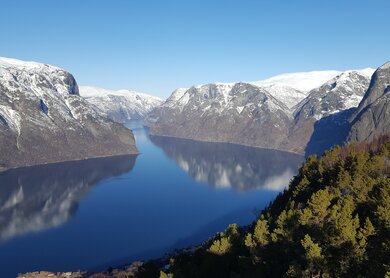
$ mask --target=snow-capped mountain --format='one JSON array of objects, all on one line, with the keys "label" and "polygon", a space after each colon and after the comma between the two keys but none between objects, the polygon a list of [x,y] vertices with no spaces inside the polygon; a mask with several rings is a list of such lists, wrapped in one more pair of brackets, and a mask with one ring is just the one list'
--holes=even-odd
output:
[{"label": "snow-capped mountain", "polygon": [[[343,141],[349,129],[348,118],[361,101],[370,83],[371,77],[374,71],[373,69],[369,69],[347,71],[343,72],[325,83],[319,87],[314,89],[309,92],[307,97],[298,104],[295,108],[293,125],[290,130],[289,141],[291,147],[302,152],[306,148],[306,153],[321,153],[321,151]],[[307,148],[305,147],[311,141]],[[291,145],[297,143],[299,145]]]},{"label": "snow-capped mountain", "polygon": [[117,122],[123,123],[132,119],[143,119],[149,112],[163,103],[163,102],[160,98],[146,94],[127,90],[120,90],[116,91],[87,86],[80,86],[79,88],[81,96],[98,108],[104,116],[109,118]]},{"label": "snow-capped mountain", "polygon": [[284,74],[261,81],[246,83],[216,83],[175,90],[161,107],[152,111],[149,122],[152,134],[170,136],[207,141],[228,142],[259,147],[284,150],[303,153],[313,131],[315,122],[320,119],[357,106],[368,87],[373,68],[355,71],[332,71]]},{"label": "snow-capped mountain", "polygon": [[296,108],[296,113],[300,113],[300,116],[307,118],[312,117],[318,120],[323,117],[343,111],[352,108],[357,107],[362,99],[370,83],[371,77],[375,70],[370,68],[366,68],[368,69],[347,71],[340,74],[326,82],[321,86],[310,91],[307,96]]},{"label": "snow-capped mountain", "polygon": [[136,153],[134,138],[130,131],[118,124],[104,118],[97,113],[86,100],[80,97],[77,83],[71,74],[57,67],[34,62],[28,62],[6,58],[0,58],[0,151],[2,155],[0,159],[0,168],[5,169],[9,168],[53,162],[111,155]]},{"label": "snow-capped mountain", "polygon": [[291,111],[285,104],[274,97],[266,89],[247,83],[226,84],[216,83],[192,87],[184,92],[177,92],[162,105],[157,114],[152,116],[157,120],[151,124],[151,130],[153,134],[195,139],[203,141],[232,142],[245,145],[252,145],[260,147],[277,148],[285,139],[290,125],[293,119]]}]

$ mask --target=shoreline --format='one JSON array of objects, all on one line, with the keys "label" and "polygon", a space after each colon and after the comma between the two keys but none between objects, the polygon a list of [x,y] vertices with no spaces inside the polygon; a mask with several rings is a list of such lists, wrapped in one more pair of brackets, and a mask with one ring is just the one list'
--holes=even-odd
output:
[{"label": "shoreline", "polygon": [[14,170],[18,169],[29,168],[37,166],[41,166],[53,164],[58,164],[68,162],[73,162],[89,160],[105,158],[113,157],[128,156],[137,156],[141,154],[138,150],[137,153],[126,153],[109,155],[93,156],[84,158],[74,159],[61,160],[48,162],[20,166],[12,167],[4,168],[6,167],[0,167],[0,174],[1,174],[10,170]]},{"label": "shoreline", "polygon": [[285,152],[302,156],[304,157],[306,153],[302,152],[297,152],[290,150],[271,148],[269,148],[258,146],[246,144],[232,142],[226,141],[210,140],[206,140],[196,139],[185,137],[176,136],[168,135],[164,135],[152,133],[150,131],[149,135],[159,137],[157,136],[164,137],[173,138],[187,140],[199,142],[212,143],[232,144],[233,145],[248,147],[253,148],[267,150],[271,150],[276,151]]}]

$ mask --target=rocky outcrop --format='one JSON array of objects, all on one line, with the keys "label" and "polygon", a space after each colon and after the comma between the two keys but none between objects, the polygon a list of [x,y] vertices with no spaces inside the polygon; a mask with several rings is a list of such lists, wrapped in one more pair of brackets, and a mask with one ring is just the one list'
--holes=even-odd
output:
[{"label": "rocky outcrop", "polygon": [[350,119],[351,127],[348,137],[348,140],[357,141],[367,141],[375,138],[390,131],[390,62],[387,62],[376,70],[372,77],[370,85],[362,101],[356,111]]},{"label": "rocky outcrop", "polygon": [[137,153],[134,138],[131,132],[121,125],[106,119],[93,109],[89,103],[79,95],[77,83],[71,74],[54,66],[5,58],[0,58],[0,151],[1,155],[0,162],[0,170],[4,169],[70,160],[77,160],[95,157]]},{"label": "rocky outcrop", "polygon": [[106,117],[120,123],[124,123],[130,120],[137,120],[144,119],[149,112],[161,105],[163,101],[160,98],[137,92],[125,90],[113,91],[100,88],[85,86],[80,86],[80,95],[86,99],[90,103],[97,107],[99,112],[103,114]]},{"label": "rocky outcrop", "polygon": [[137,277],[137,275],[144,265],[145,263],[137,261],[129,265],[125,265],[117,268],[110,267],[107,271],[97,272],[86,272],[82,271],[70,272],[59,272],[37,271],[18,275],[17,278],[49,278],[47,277],[54,278],[132,278]]}]

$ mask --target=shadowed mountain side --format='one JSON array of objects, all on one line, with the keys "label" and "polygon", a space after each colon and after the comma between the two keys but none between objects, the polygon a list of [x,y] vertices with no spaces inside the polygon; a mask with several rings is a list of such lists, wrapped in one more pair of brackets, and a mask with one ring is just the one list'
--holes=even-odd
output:
[{"label": "shadowed mountain side", "polygon": [[305,156],[312,154],[322,155],[325,151],[330,149],[337,144],[340,144],[346,141],[348,135],[350,130],[350,124],[348,120],[354,112],[355,112],[356,108],[353,108],[343,111],[324,117],[314,123],[314,130],[309,142],[305,150]]},{"label": "shadowed mountain side", "polygon": [[390,129],[390,62],[387,62],[376,70],[373,76],[369,87],[354,115],[350,118],[351,128],[348,138],[349,141],[369,141],[379,137],[383,134],[387,134]]},{"label": "shadowed mountain side", "polygon": [[107,178],[125,173],[131,170],[134,166],[136,159],[135,155],[125,155],[112,157],[51,164],[10,170],[0,174],[0,242],[18,235],[41,230],[57,226],[66,222],[75,212],[78,206],[78,202],[91,188],[99,182]]},{"label": "shadowed mountain side", "polygon": [[157,136],[152,135],[150,138],[153,143],[159,147],[171,158],[186,172],[198,182],[206,182],[216,187],[232,187],[237,190],[242,191],[259,188],[263,188],[273,190],[280,190],[286,187],[303,160],[302,156],[291,153],[273,150],[254,148],[232,144],[224,143],[216,143],[202,142],[176,138]]}]

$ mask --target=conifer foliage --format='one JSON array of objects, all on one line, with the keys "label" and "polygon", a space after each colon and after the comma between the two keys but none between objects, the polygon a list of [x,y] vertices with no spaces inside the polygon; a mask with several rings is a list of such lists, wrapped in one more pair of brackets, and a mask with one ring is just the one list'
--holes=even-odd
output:
[{"label": "conifer foliage", "polygon": [[179,254],[172,258],[169,274],[175,277],[389,277],[390,265],[390,138],[385,136],[370,143],[353,143],[343,147],[336,147],[326,153],[320,158],[309,156],[286,191],[280,194],[272,204],[262,212],[258,219],[249,227],[239,228],[235,225],[230,225],[226,231],[217,235],[201,246],[193,253]]}]

